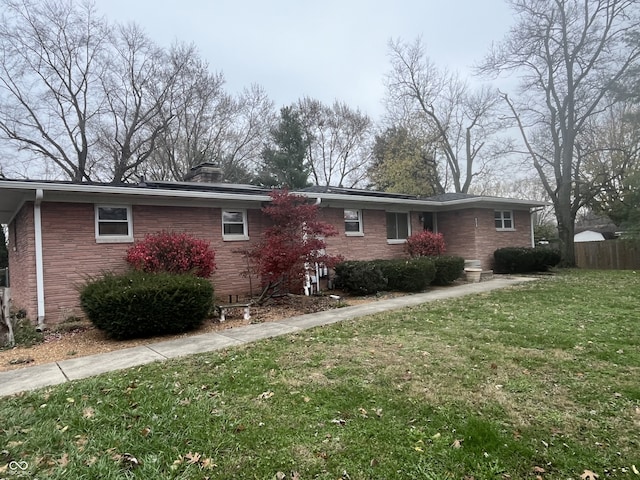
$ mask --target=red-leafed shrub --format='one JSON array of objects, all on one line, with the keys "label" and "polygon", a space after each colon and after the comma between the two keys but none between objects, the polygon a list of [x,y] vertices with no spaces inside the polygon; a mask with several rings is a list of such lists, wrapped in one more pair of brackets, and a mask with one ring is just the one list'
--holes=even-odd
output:
[{"label": "red-leafed shrub", "polygon": [[443,254],[446,250],[443,235],[440,233],[435,233],[425,230],[414,234],[407,238],[406,247],[408,252],[411,257],[428,256],[435,256]]},{"label": "red-leafed shrub", "polygon": [[305,264],[321,263],[331,268],[342,258],[329,255],[325,252],[326,243],[323,238],[337,235],[337,230],[332,225],[316,220],[319,206],[309,203],[307,197],[291,194],[286,190],[270,192],[272,201],[261,210],[273,221],[272,226],[266,229],[260,242],[249,254],[266,287],[265,292],[272,286],[285,291],[293,290],[301,286],[305,271]]},{"label": "red-leafed shrub", "polygon": [[207,242],[193,237],[185,233],[164,232],[148,235],[141,241],[137,242],[127,250],[126,261],[136,270],[147,272],[165,272],[178,274],[191,273],[199,277],[209,278],[215,269],[215,253]]}]

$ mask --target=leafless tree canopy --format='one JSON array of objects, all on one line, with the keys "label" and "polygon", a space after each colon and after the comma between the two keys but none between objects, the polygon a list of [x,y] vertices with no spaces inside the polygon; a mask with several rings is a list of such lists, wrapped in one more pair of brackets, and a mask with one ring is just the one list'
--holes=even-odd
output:
[{"label": "leafless tree canopy", "polygon": [[369,117],[358,110],[353,110],[345,104],[337,101],[331,106],[324,105],[320,101],[307,97],[300,100],[296,107],[299,112],[300,118],[309,146],[308,156],[311,167],[311,179],[316,185],[350,187],[362,186],[365,180],[371,157],[372,123]]},{"label": "leafless tree canopy", "polygon": [[107,101],[100,81],[106,73],[110,32],[103,19],[99,18],[91,5],[85,4],[77,8],[70,2],[2,0],[3,13],[0,22],[0,132],[30,159],[36,157],[55,167],[71,180],[91,180],[98,161],[89,154],[98,141],[98,130],[89,126],[99,122]]},{"label": "leafless tree canopy", "polygon": [[638,119],[638,106],[630,101],[621,101],[609,110],[606,115],[602,115],[598,118],[599,123],[590,127],[590,149],[584,153],[584,169],[580,174],[582,183],[598,186],[594,190],[592,200],[586,204],[597,212],[609,213],[616,204],[625,204],[626,196],[632,191],[640,189],[640,123]]},{"label": "leafless tree canopy", "polygon": [[488,175],[494,162],[506,153],[506,149],[498,146],[498,134],[504,127],[497,114],[498,93],[490,88],[472,89],[456,74],[438,68],[426,55],[421,40],[417,39],[412,45],[395,40],[389,43],[391,66],[385,80],[387,92],[386,102],[389,121],[394,125],[401,125],[414,131],[418,130],[432,152],[438,166],[438,177],[442,183],[437,188],[442,191],[453,189],[457,192],[468,192],[474,178]]},{"label": "leafless tree canopy", "polygon": [[[141,174],[163,179],[181,179],[194,164],[206,161],[219,162],[228,181],[248,181],[274,114],[273,104],[259,86],[251,86],[234,98],[223,91],[223,74],[211,74],[193,46],[177,44],[168,49],[160,48],[136,25],[112,25],[98,16],[92,3],[77,4],[71,0],[0,0],[3,12],[0,27],[0,134],[13,149],[12,164],[3,164],[2,171],[10,175],[28,170],[49,178],[65,178],[75,181],[97,181],[122,182]],[[27,162],[29,167],[18,165],[19,161]]]},{"label": "leafless tree canopy", "polygon": [[480,71],[494,74],[513,73],[521,78],[520,90],[513,95],[503,94],[503,98],[517,123],[526,151],[538,173],[545,188],[555,207],[564,261],[568,266],[576,263],[573,248],[574,224],[576,213],[597,191],[598,185],[588,181],[584,171],[587,153],[592,151],[591,130],[619,99],[612,93],[637,66],[640,55],[640,43],[629,39],[640,27],[637,2],[632,0],[513,0],[509,1],[518,19],[505,39],[494,48],[480,67]]}]

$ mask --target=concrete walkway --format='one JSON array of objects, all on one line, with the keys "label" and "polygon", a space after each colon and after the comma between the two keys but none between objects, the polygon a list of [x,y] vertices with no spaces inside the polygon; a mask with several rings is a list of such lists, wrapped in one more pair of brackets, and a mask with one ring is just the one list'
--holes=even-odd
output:
[{"label": "concrete walkway", "polygon": [[529,281],[535,279],[528,277],[499,276],[486,281],[436,289],[428,292],[372,302],[360,305],[335,309],[292,317],[275,322],[260,323],[167,341],[156,342],[141,346],[118,350],[107,353],[82,357],[4,372],[0,372],[0,397],[98,375],[117,370],[182,356],[218,350],[307,329],[386,311],[395,310],[432,301],[491,291]]}]

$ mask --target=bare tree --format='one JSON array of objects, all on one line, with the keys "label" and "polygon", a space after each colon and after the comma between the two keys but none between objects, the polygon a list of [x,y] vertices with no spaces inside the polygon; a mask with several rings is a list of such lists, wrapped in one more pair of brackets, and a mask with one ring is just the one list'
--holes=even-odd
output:
[{"label": "bare tree", "polygon": [[230,106],[231,117],[227,119],[221,119],[227,127],[218,130],[215,159],[222,166],[224,178],[230,181],[241,182],[250,182],[260,163],[262,150],[271,129],[275,124],[277,116],[273,102],[260,85],[253,84],[231,101]]},{"label": "bare tree", "polygon": [[169,62],[173,67],[176,77],[165,101],[160,109],[158,121],[159,126],[164,126],[156,142],[156,147],[151,153],[147,162],[139,167],[138,171],[146,177],[157,180],[182,180],[192,166],[205,162],[213,162],[214,151],[217,137],[230,121],[230,104],[232,100],[223,90],[224,78],[221,73],[210,73],[207,65],[199,56],[193,45],[174,44],[169,53]]},{"label": "bare tree", "polygon": [[[16,151],[21,152],[20,158],[37,162],[46,177],[65,177],[74,181],[127,181],[134,175],[144,174],[163,179],[181,179],[191,166],[206,161],[219,162],[228,180],[249,180],[253,163],[259,159],[262,143],[274,114],[272,103],[261,88],[253,85],[234,98],[222,91],[224,80],[221,74],[211,74],[193,46],[176,44],[169,50],[157,47],[137,25],[111,25],[97,16],[91,3],[76,4],[71,0],[0,0],[4,8],[0,30],[0,133]],[[27,172],[34,169],[22,165],[12,171]]]},{"label": "bare tree", "polygon": [[424,141],[432,150],[440,171],[438,177],[442,182],[437,188],[443,191],[453,188],[457,192],[468,192],[474,178],[488,175],[492,162],[506,153],[506,148],[497,148],[497,134],[505,127],[497,115],[498,93],[490,88],[471,89],[458,75],[437,68],[426,55],[421,40],[417,39],[412,45],[392,40],[389,44],[391,62],[391,68],[385,79],[387,91],[387,114],[392,123],[415,127],[420,123]]},{"label": "bare tree", "polygon": [[154,150],[159,137],[168,127],[173,117],[161,117],[162,108],[167,102],[176,82],[177,77],[190,58],[182,56],[178,62],[170,62],[165,51],[157,46],[134,23],[126,26],[115,27],[112,49],[107,70],[102,78],[102,85],[106,99],[96,149],[100,153],[102,158],[108,158],[110,162],[102,167],[109,169],[108,176],[113,183],[125,181],[148,159]]},{"label": "bare tree", "polygon": [[316,185],[356,187],[362,185],[367,175],[367,167],[371,160],[372,123],[370,118],[358,110],[353,110],[345,104],[337,101],[331,106],[326,106],[317,100],[306,97],[298,101],[297,107],[308,143],[308,157],[311,168],[311,178]]},{"label": "bare tree", "polygon": [[[250,183],[254,178],[264,143],[275,117],[273,103],[260,86],[253,85],[234,98],[223,90],[224,78],[222,74],[211,74],[206,64],[195,56],[182,70],[182,75],[171,101],[162,112],[169,125],[159,139],[158,147],[147,164],[139,171],[147,177],[158,180],[182,180],[192,167],[205,162],[218,164],[221,168],[224,181],[236,183]],[[181,48],[173,52],[176,56],[186,55]]]},{"label": "bare tree", "polygon": [[96,16],[93,5],[86,3],[77,9],[71,1],[1,0],[3,12],[0,24],[0,132],[22,152],[44,159],[55,166],[54,175],[63,174],[71,180],[80,181],[90,179],[95,165],[88,154],[96,141],[96,136],[89,126],[100,114],[105,102],[100,80],[105,74],[105,59],[109,41],[109,30],[104,20]]},{"label": "bare tree", "polygon": [[573,242],[575,217],[578,211],[594,193],[593,183],[586,183],[583,175],[587,148],[584,148],[587,130],[593,119],[609,109],[617,100],[611,93],[617,84],[623,82],[640,58],[640,43],[628,41],[630,35],[640,27],[637,2],[632,0],[510,0],[510,4],[517,16],[517,21],[505,39],[492,50],[480,67],[481,72],[497,74],[513,72],[519,75],[521,85],[517,95],[513,97],[504,92],[503,97],[517,123],[525,149],[554,205],[558,225],[563,263],[570,266],[576,264]]},{"label": "bare tree", "polygon": [[637,206],[630,203],[629,199],[633,196],[633,192],[639,189],[640,171],[640,122],[638,122],[638,106],[628,101],[621,101],[597,118],[598,122],[589,129],[590,148],[585,154],[584,168],[580,175],[583,183],[595,186],[592,199],[586,204],[597,213],[606,214],[619,226],[627,221],[624,214]]}]

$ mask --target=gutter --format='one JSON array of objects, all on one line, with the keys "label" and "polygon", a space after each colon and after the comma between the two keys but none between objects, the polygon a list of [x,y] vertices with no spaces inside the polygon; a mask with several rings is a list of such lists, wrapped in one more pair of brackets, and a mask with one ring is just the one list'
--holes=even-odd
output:
[{"label": "gutter", "polygon": [[[14,181],[5,183],[0,181],[0,187],[6,186],[11,189],[24,190],[46,189],[50,193],[83,193],[93,195],[97,193],[112,195],[120,195],[133,197],[162,198],[173,198],[234,201],[267,202],[271,200],[270,196],[263,194],[253,194],[233,192],[218,192],[189,190],[153,189],[143,188],[86,184],[65,184],[36,182]],[[474,197],[462,199],[445,201],[437,201],[417,198],[413,199],[360,195],[291,191],[291,193],[304,196],[329,203],[333,201],[341,202],[386,205],[402,205],[419,208],[428,208],[437,211],[444,209],[466,206],[483,206],[489,209],[495,205],[518,205],[531,208],[548,205],[548,202],[533,202],[515,199],[504,199],[497,197]]]},{"label": "gutter", "polygon": [[44,194],[43,188],[37,188],[35,195],[34,210],[35,250],[36,276],[37,308],[37,331],[43,331],[45,327],[45,311],[44,288],[43,248],[42,238],[41,204]]}]

